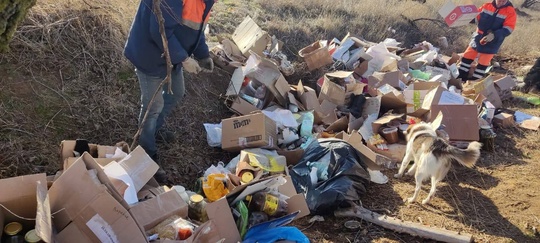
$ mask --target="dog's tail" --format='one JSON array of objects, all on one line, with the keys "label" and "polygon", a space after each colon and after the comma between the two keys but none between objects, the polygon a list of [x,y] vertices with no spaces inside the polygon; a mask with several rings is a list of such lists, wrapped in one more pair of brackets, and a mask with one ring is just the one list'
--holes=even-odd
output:
[{"label": "dog's tail", "polygon": [[450,146],[450,153],[452,154],[453,158],[457,160],[461,165],[471,168],[475,165],[477,161],[480,156],[480,150],[482,146],[482,144],[478,142],[472,142],[468,145],[467,149],[462,149],[452,146]]}]

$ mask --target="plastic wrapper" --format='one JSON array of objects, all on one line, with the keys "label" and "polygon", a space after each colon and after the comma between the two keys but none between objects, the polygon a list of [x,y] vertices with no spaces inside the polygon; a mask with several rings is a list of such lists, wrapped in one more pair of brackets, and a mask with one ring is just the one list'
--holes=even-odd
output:
[{"label": "plastic wrapper", "polygon": [[236,222],[238,230],[239,230],[241,237],[242,238],[243,238],[247,231],[248,222],[248,218],[249,212],[247,207],[244,202],[245,201],[239,201],[236,206],[236,211],[238,212],[239,216]]},{"label": "plastic wrapper", "polygon": [[222,131],[222,123],[216,124],[203,123],[204,126],[207,134],[207,142],[209,146],[214,147],[221,147]]},{"label": "plastic wrapper", "polygon": [[183,219],[176,215],[174,215],[166,219],[146,233],[150,235],[158,234],[158,239],[179,240],[184,240],[190,237],[194,230],[198,226],[188,221]]},{"label": "plastic wrapper", "polygon": [[[335,139],[319,140],[319,143],[312,143],[305,151],[303,158],[290,171],[290,175],[297,191],[305,194],[306,201],[312,213],[321,215],[331,213],[340,206],[351,206],[351,202],[359,200],[362,195],[366,193],[370,178],[367,168],[360,155],[356,149],[344,141]],[[328,154],[330,154],[327,180],[319,181],[316,185],[312,185],[310,175],[311,170],[307,163],[311,161],[318,161]]]}]

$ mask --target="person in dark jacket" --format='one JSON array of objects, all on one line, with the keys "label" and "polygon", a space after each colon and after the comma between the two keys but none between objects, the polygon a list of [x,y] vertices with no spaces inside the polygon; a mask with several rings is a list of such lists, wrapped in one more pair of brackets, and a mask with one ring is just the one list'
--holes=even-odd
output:
[{"label": "person in dark jacket", "polygon": [[[172,87],[172,94],[168,93],[167,85],[163,86],[163,91],[156,97],[150,107],[150,100],[167,74],[167,70],[162,39],[157,18],[153,10],[153,0],[141,0],[139,7],[131,27],[124,51],[125,56],[135,66],[141,93],[141,107],[139,115],[139,125],[141,125],[145,112],[149,110],[146,120],[143,125],[138,143],[157,163],[161,165],[157,152],[156,137],[169,141],[174,140],[173,133],[162,128],[165,120],[177,104],[181,100],[185,93],[183,70],[192,73],[199,73],[202,68],[212,71],[214,66],[212,59],[210,58],[208,46],[205,42],[204,28],[209,18],[210,11],[215,1],[211,0],[162,0],[160,8],[164,19],[165,35],[167,39],[170,56],[173,66],[171,77]],[[155,177],[162,182],[166,175],[161,167]]]},{"label": "person in dark jacket", "polygon": [[514,8],[511,2],[507,0],[496,0],[483,4],[479,9],[480,13],[476,18],[477,26],[477,30],[473,33],[473,37],[468,47],[463,54],[459,68],[459,77],[464,81],[468,80],[469,71],[474,60],[478,59],[478,64],[472,76],[471,80],[479,79],[484,77],[493,57],[499,50],[505,38],[513,32],[516,24],[517,16]]}]

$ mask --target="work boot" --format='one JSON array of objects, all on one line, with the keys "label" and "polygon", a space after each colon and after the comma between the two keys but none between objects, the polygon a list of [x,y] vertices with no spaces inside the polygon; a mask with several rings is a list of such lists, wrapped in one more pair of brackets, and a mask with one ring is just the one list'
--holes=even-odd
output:
[{"label": "work boot", "polygon": [[159,158],[159,157],[156,153],[156,155],[150,157],[155,161],[157,165],[158,163],[159,168],[155,174],[154,177],[155,178],[157,182],[161,184],[166,183],[167,179],[167,175],[164,169],[163,168],[161,161]]},{"label": "work boot", "polygon": [[165,129],[161,129],[157,131],[156,136],[156,142],[159,143],[171,143],[175,142],[175,136],[173,132]]}]

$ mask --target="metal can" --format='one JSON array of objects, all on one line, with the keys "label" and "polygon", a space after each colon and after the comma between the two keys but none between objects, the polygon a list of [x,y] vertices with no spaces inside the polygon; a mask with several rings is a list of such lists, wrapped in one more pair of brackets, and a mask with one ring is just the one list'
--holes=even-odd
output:
[{"label": "metal can", "polygon": [[12,222],[5,225],[4,229],[4,233],[7,235],[12,236],[19,234],[22,231],[23,227],[21,223],[16,222]]}]

